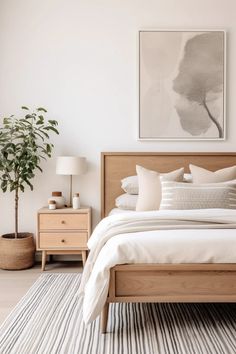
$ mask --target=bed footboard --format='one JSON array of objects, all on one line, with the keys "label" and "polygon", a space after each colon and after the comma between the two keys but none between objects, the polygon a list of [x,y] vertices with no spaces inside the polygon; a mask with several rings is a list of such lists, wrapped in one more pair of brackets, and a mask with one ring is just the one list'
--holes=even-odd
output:
[{"label": "bed footboard", "polygon": [[110,274],[109,294],[102,315],[102,333],[106,332],[108,313],[108,309],[109,303],[116,302],[205,302],[236,302],[236,264],[143,264],[130,264],[126,265],[117,265],[111,269]]}]

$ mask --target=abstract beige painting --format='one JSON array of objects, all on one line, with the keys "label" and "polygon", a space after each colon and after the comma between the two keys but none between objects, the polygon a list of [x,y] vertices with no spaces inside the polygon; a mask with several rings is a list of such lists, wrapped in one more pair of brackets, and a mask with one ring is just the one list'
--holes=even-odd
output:
[{"label": "abstract beige painting", "polygon": [[225,31],[152,31],[139,31],[139,140],[179,139],[194,140],[220,140],[225,139],[225,55]]}]

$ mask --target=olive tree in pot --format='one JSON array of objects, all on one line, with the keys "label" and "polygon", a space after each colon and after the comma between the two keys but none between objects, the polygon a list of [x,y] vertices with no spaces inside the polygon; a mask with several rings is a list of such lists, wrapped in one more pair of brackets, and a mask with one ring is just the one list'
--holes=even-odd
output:
[{"label": "olive tree in pot", "polygon": [[46,109],[41,107],[31,112],[27,107],[22,106],[23,118],[17,118],[13,115],[3,119],[0,129],[0,177],[1,189],[5,194],[8,190],[15,193],[15,229],[14,233],[7,234],[0,236],[0,268],[5,269],[25,269],[30,267],[34,264],[35,246],[33,234],[26,232],[19,232],[18,227],[18,211],[19,193],[24,191],[27,185],[33,190],[32,180],[37,169],[42,172],[40,165],[41,160],[50,158],[52,153],[53,145],[50,141],[50,133],[54,133],[58,134],[57,125],[57,121],[45,119]]}]

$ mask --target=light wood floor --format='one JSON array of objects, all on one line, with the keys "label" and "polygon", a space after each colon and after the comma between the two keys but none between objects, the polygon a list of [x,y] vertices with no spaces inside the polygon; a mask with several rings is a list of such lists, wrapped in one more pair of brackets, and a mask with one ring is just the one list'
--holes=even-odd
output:
[{"label": "light wood floor", "polygon": [[[41,265],[37,264],[32,268],[27,270],[17,271],[10,271],[0,270],[0,325],[7,316],[32,285],[41,274]],[[47,263],[46,270],[45,272],[66,273],[82,272],[82,262],[78,261],[79,262],[66,261],[68,262],[55,262]]]}]

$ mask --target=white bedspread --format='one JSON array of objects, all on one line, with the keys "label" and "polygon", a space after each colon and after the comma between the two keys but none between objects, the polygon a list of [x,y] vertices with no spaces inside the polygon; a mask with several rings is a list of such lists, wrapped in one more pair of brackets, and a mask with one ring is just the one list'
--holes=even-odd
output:
[{"label": "white bedspread", "polygon": [[136,213],[136,212],[135,210],[131,210],[125,209],[126,210],[118,208],[114,208],[109,212],[109,216],[117,214],[128,213]]},{"label": "white bedspread", "polygon": [[91,322],[99,315],[106,300],[109,283],[109,269],[117,264],[136,263],[236,263],[236,210],[215,209],[179,211],[174,210],[166,211],[127,213],[109,216],[99,223],[88,242],[90,253],[84,269],[80,290],[84,294],[83,309],[83,316],[85,323]]}]

